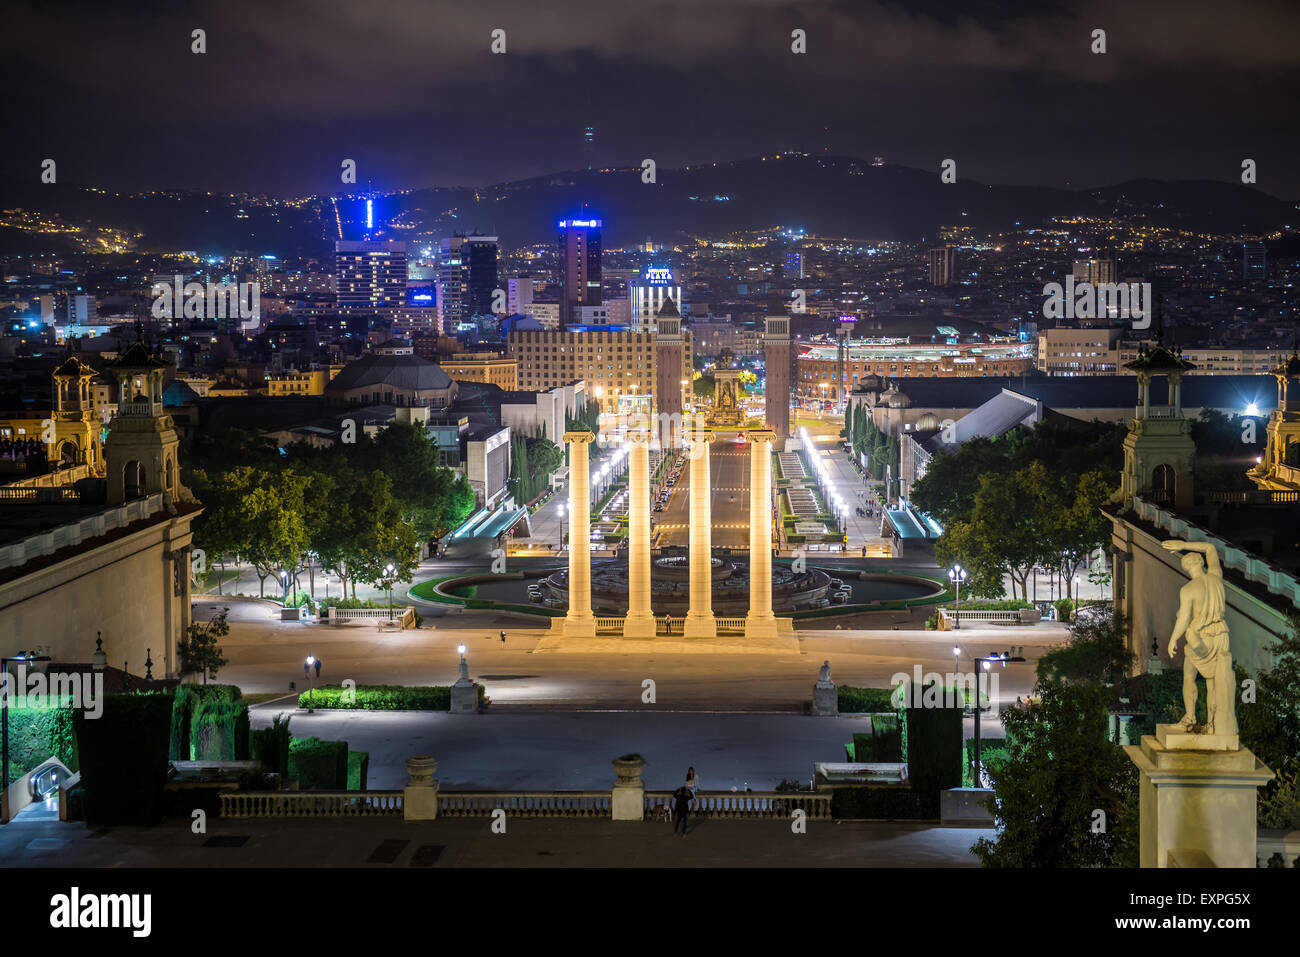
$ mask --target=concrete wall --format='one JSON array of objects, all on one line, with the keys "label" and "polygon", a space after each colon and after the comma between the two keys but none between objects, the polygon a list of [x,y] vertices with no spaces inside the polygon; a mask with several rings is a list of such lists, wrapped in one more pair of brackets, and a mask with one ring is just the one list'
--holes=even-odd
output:
[{"label": "concrete wall", "polygon": [[0,651],[6,654],[45,646],[55,662],[89,663],[95,649],[96,631],[101,631],[109,664],[120,669],[126,661],[130,673],[143,675],[146,650],[151,648],[154,676],[163,677],[176,674],[176,646],[190,622],[188,557],[179,577],[182,595],[175,594],[172,553],[192,544],[190,524],[197,512],[175,517],[163,515],[152,525],[0,584]]},{"label": "concrete wall", "polygon": [[[1159,544],[1169,536],[1156,537],[1141,528],[1122,520],[1114,521],[1112,543],[1116,551],[1116,605],[1131,621],[1131,648],[1137,659],[1137,671],[1145,671],[1154,639],[1158,645],[1161,660],[1168,666],[1182,667],[1184,642],[1180,642],[1178,657],[1172,664],[1166,650],[1179,608],[1179,590],[1190,578],[1179,565],[1182,555],[1165,551]],[[1285,613],[1272,605],[1281,605],[1286,600],[1276,595],[1270,605],[1243,590],[1225,577],[1226,616],[1233,659],[1252,674],[1273,664],[1267,650],[1274,637],[1290,632]]]}]

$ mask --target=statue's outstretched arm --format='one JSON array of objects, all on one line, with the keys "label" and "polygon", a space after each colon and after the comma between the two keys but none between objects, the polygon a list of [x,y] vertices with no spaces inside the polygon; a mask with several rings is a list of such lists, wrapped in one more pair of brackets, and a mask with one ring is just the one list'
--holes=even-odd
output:
[{"label": "statue's outstretched arm", "polygon": [[1208,573],[1221,576],[1222,572],[1217,549],[1211,542],[1170,540],[1162,543],[1162,547],[1171,552],[1179,552],[1183,551],[1200,553],[1206,557]]}]

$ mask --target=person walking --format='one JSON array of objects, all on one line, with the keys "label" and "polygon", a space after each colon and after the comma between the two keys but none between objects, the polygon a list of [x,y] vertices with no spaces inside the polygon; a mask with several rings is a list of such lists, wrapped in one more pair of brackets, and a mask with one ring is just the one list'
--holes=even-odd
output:
[{"label": "person walking", "polygon": [[506,633],[503,629],[500,633],[500,639],[502,644],[506,644]]},{"label": "person walking", "polygon": [[674,834],[678,833],[679,827],[682,837],[686,836],[688,829],[688,820],[692,795],[690,788],[683,784],[673,793]]},{"label": "person walking", "polygon": [[688,768],[685,782],[685,786],[691,791],[693,809],[698,811],[700,807],[700,786],[693,766]]},{"label": "person walking", "polygon": [[318,656],[314,661],[315,678],[319,678],[320,677],[322,666],[322,661]]}]

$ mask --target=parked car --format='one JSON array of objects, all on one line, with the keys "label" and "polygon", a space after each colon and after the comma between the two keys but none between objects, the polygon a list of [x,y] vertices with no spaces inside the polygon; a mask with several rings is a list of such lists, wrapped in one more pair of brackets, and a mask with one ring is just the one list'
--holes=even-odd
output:
[{"label": "parked car", "polygon": [[842,590],[845,584],[843,580],[838,578],[832,578],[828,581],[832,590]]},{"label": "parked car", "polygon": [[831,603],[828,599],[822,598],[814,599],[810,602],[810,607],[817,609],[829,607]]}]

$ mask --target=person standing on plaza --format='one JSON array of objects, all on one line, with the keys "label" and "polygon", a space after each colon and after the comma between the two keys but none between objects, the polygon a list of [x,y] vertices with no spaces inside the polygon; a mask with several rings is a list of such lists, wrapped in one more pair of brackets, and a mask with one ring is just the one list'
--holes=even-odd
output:
[{"label": "person standing on plaza", "polygon": [[680,829],[681,836],[686,836],[688,829],[688,820],[692,795],[692,791],[685,785],[681,785],[673,794],[674,834]]}]

